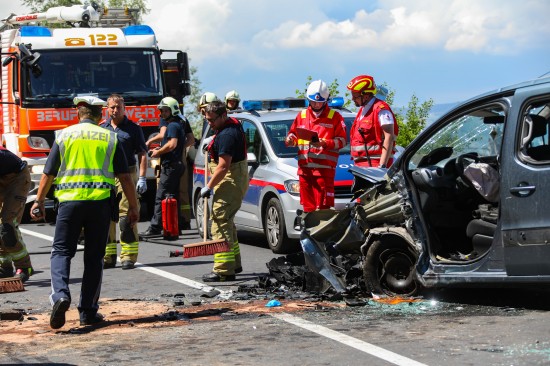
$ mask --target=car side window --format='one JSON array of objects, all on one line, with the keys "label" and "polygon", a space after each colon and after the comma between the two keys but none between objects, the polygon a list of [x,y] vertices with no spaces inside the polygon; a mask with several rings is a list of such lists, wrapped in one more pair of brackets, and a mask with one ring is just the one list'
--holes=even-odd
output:
[{"label": "car side window", "polygon": [[549,124],[550,110],[550,100],[534,103],[528,106],[523,114],[523,118],[521,124],[520,157],[524,162],[534,164],[550,164],[550,128]]},{"label": "car side window", "polygon": [[455,158],[466,153],[473,153],[480,158],[485,157],[492,157],[497,158],[500,153],[504,129],[505,115],[504,109],[501,105],[493,104],[478,109],[472,110],[456,117],[451,120],[444,126],[438,130],[418,149],[409,162],[409,169],[412,170],[420,166],[429,165],[434,165],[443,160]]},{"label": "car side window", "polygon": [[247,146],[247,152],[254,153],[258,162],[262,164],[266,162],[267,157],[262,142],[260,134],[257,127],[253,122],[246,120],[241,120],[242,126],[245,133],[246,140]]}]

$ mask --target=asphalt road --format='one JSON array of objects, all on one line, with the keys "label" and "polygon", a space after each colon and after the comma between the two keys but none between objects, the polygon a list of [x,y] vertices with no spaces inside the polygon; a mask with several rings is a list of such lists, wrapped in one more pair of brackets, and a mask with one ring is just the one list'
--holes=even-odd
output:
[{"label": "asphalt road", "polygon": [[[22,343],[14,343],[8,325],[13,329],[14,321],[0,320],[0,364],[72,364],[79,365],[166,364],[185,363],[191,365],[530,365],[550,365],[550,289],[459,289],[424,292],[424,301],[391,305],[370,301],[364,306],[347,307],[341,302],[334,303],[335,307],[311,304],[297,310],[289,307],[290,300],[281,299],[282,306],[272,310],[263,306],[268,300],[260,300],[261,312],[219,310],[213,313],[205,308],[197,316],[198,303],[220,302],[227,305],[236,302],[230,297],[239,284],[256,284],[258,275],[267,274],[266,263],[274,257],[261,236],[240,234],[244,270],[233,283],[223,284],[202,284],[199,277],[212,269],[212,256],[187,259],[169,257],[169,251],[180,249],[182,244],[202,241],[192,230],[170,245],[147,242],[140,243],[139,265],[136,269],[124,271],[118,267],[104,271],[101,299],[134,300],[149,303],[164,302],[173,307],[184,321],[168,326],[129,329],[140,320],[117,323],[118,328],[65,329],[54,331],[34,314],[49,314],[49,256],[54,227],[48,224],[25,224],[22,229],[36,273],[25,285],[26,291],[0,294],[0,313],[22,308],[27,314],[16,326],[37,325],[36,336]],[[82,252],[78,251],[73,263],[71,281],[73,301],[70,311],[74,311],[78,298],[82,268]],[[220,290],[220,297],[206,300],[202,295],[214,288]],[[182,304],[174,305],[174,296],[184,295]],[[209,321],[201,321],[200,316],[213,315]],[[139,223],[140,230],[147,228],[147,223]]]}]

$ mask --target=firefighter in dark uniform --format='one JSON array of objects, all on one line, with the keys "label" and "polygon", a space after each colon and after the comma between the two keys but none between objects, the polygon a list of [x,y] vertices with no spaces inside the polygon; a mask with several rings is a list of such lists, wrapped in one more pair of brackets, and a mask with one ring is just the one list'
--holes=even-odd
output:
[{"label": "firefighter in dark uniform", "polygon": [[[125,153],[129,169],[129,172],[137,191],[140,195],[145,193],[147,189],[146,179],[147,159],[146,153],[147,149],[142,129],[141,127],[129,119],[125,114],[125,105],[123,97],[117,94],[112,94],[107,100],[107,106],[110,117],[105,122],[100,124],[100,126],[116,133],[119,141]],[[117,196],[120,196],[119,208],[120,243],[121,247],[120,258],[121,266],[122,270],[133,269],[138,257],[139,245],[137,226],[130,227],[126,218],[128,207],[128,200],[121,187],[120,182],[116,179]],[[116,230],[116,224],[113,220],[111,224],[104,262],[104,268],[114,268],[116,265],[117,251]],[[139,179],[138,176],[138,161],[139,163]],[[136,154],[139,159],[136,161]]]},{"label": "firefighter in dark uniform", "polygon": [[71,261],[76,252],[78,238],[83,228],[85,237],[84,262],[80,299],[78,306],[80,325],[91,325],[103,321],[103,316],[98,313],[99,306],[98,301],[101,289],[103,262],[112,213],[117,209],[115,195],[115,176],[119,179],[125,194],[129,200],[128,217],[131,226],[138,222],[137,200],[134,186],[129,173],[125,155],[114,133],[96,125],[102,117],[102,108],[104,101],[92,96],[74,97],[74,102],[77,106],[80,123],[63,129],[57,136],[45,166],[38,190],[37,198],[31,209],[31,218],[38,219],[44,215],[44,199],[55,179],[55,197],[59,200],[59,205],[51,256],[51,290],[50,301],[53,307],[50,319],[50,326],[54,329],[61,328],[65,323],[65,313],[70,306],[71,298],[69,287]]},{"label": "firefighter in dark uniform", "polygon": [[0,220],[1,224],[0,229],[0,278],[9,277],[13,277],[13,265],[16,269],[15,276],[20,278],[24,282],[33,274],[33,270],[29,254],[23,241],[19,228],[28,193],[31,183],[30,173],[26,162],[0,145]]},{"label": "firefighter in dark uniform", "polygon": [[213,196],[212,207],[212,225],[211,230],[213,239],[224,239],[229,243],[232,250],[228,252],[216,253],[214,257],[214,267],[212,272],[201,277],[204,282],[219,282],[235,280],[235,274],[242,271],[241,258],[234,218],[241,205],[249,184],[248,175],[247,156],[245,135],[241,125],[236,119],[228,117],[225,104],[220,101],[214,101],[206,106],[205,117],[211,128],[216,132],[213,139],[208,146],[209,162],[208,166],[210,179],[207,184],[201,191],[201,198]]},{"label": "firefighter in dark uniform", "polygon": [[173,99],[175,98],[167,97],[162,99],[158,107],[161,113],[161,118],[168,122],[161,146],[151,151],[149,155],[153,158],[161,157],[161,172],[156,194],[154,213],[149,227],[146,231],[138,234],[144,238],[162,235],[162,201],[168,195],[172,195],[178,202],[178,218],[179,216],[179,187],[180,179],[185,169],[181,159],[185,142],[185,136],[182,124],[182,120],[179,116],[179,108],[176,114],[172,104],[178,102]]}]

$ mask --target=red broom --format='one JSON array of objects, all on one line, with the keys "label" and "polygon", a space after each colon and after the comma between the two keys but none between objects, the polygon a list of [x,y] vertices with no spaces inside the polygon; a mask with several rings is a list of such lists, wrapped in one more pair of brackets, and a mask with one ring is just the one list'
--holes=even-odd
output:
[{"label": "red broom", "polygon": [[5,293],[14,292],[25,291],[21,278],[17,277],[8,277],[10,278],[6,278],[0,279],[0,293]]},{"label": "red broom", "polygon": [[[232,251],[229,243],[225,239],[207,240],[208,230],[207,226],[208,222],[207,214],[208,212],[208,198],[205,197],[203,207],[203,242],[188,244],[183,245],[183,254],[184,258],[212,255],[216,253]],[[205,166],[204,164],[205,172],[205,187],[207,186],[208,178],[208,156],[206,151],[205,154]]]}]

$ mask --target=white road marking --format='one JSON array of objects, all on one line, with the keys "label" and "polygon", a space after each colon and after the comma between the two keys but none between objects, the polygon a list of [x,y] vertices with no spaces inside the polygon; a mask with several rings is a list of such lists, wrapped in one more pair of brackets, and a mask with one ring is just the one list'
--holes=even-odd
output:
[{"label": "white road marking", "polygon": [[135,263],[136,268],[140,269],[147,272],[169,279],[187,286],[207,292],[217,290],[223,293],[229,292],[226,290],[216,289],[213,287],[200,282],[176,275],[166,271],[153,267],[148,266],[138,262]]},{"label": "white road marking", "polygon": [[[374,345],[316,324],[287,313],[272,313],[271,316],[278,319],[312,332],[336,341],[378,358],[399,366],[426,366],[426,364],[421,363]],[[200,282],[176,275],[169,272],[137,262],[135,264],[136,268],[168,279],[199,290],[207,292],[215,290],[220,291],[220,297],[226,295],[232,291],[218,289]],[[32,231],[20,228],[20,232],[50,241],[53,241],[53,237]],[[83,249],[83,246],[79,245],[79,249]]]},{"label": "white road marking", "polygon": [[[310,322],[304,319],[285,313],[272,313],[271,316],[301,328],[331,339],[391,363],[395,365],[404,366],[426,366],[426,365],[416,361],[392,352],[385,349],[349,336],[330,329]],[[152,267],[147,266],[140,263],[136,263],[136,268],[149,272],[188,286],[197,289],[208,292],[214,290],[220,291],[222,296],[230,291],[221,290],[187,278],[183,277]]]},{"label": "white road marking", "polygon": [[[51,236],[46,235],[22,228],[20,227],[19,229],[21,233],[22,233],[36,237],[49,241],[53,242],[54,238]],[[77,250],[83,250],[85,246],[81,245],[77,245]]]},{"label": "white road marking", "polygon": [[287,313],[270,313],[271,316],[312,332],[331,339],[371,355],[389,362],[395,365],[404,366],[427,366],[424,364],[408,358],[374,345],[357,339],[330,329],[313,323],[303,319]]}]

